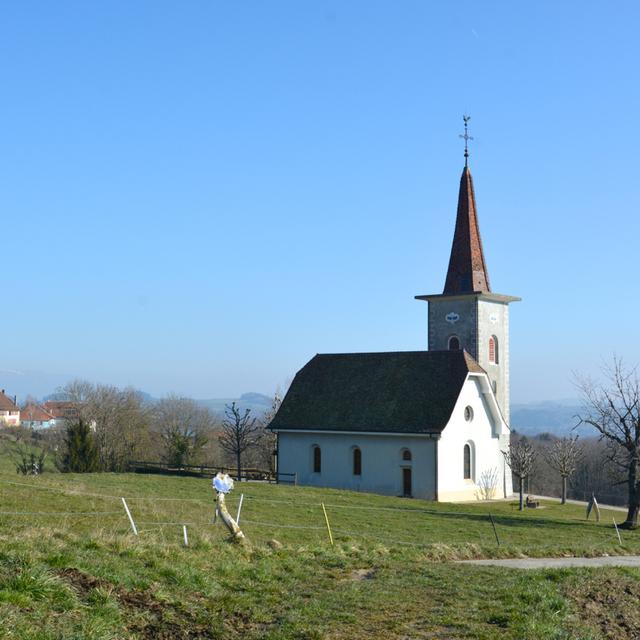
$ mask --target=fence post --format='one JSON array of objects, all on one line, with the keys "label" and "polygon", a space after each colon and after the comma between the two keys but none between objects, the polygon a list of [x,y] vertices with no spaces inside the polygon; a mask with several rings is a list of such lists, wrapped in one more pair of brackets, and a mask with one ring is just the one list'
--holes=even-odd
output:
[{"label": "fence post", "polygon": [[137,537],[138,533],[138,532],[135,524],[127,504],[125,499],[123,496],[121,499],[132,528],[133,532]]},{"label": "fence post", "polygon": [[329,537],[331,545],[333,545],[334,544],[331,530],[327,514],[324,503],[321,503],[325,519]]},{"label": "fence post", "polygon": [[615,528],[619,542],[620,545],[622,545],[622,542],[618,527],[614,516],[613,520]]},{"label": "fence post", "polygon": [[240,520],[240,516],[243,502],[244,494],[241,494],[237,512],[236,523],[239,524]]},{"label": "fence post", "polygon": [[490,512],[489,515],[491,522],[498,546],[500,546],[500,542],[495,524],[494,520]]}]

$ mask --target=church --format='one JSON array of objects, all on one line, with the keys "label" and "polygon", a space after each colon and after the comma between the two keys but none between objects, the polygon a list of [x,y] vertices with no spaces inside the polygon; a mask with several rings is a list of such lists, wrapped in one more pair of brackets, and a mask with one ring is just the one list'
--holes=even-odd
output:
[{"label": "church", "polygon": [[465,117],[465,163],[460,181],[455,229],[443,293],[415,297],[428,303],[428,350],[408,352],[317,354],[297,373],[270,427],[277,435],[277,464],[279,473],[296,474],[298,484],[345,489],[449,502],[512,496],[512,476],[502,454],[509,446],[509,304],[520,298],[491,292],[481,240],[472,177],[468,166],[467,121]]}]

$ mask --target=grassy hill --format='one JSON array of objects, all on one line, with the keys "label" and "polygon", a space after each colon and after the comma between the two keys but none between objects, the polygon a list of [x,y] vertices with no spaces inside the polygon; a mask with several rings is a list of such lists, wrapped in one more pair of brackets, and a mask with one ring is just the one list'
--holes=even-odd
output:
[{"label": "grassy hill", "polygon": [[[62,639],[169,638],[625,638],[640,635],[637,602],[640,592],[640,572],[629,569],[519,571],[454,564],[451,560],[474,557],[594,555],[640,552],[640,532],[622,532],[623,545],[619,546],[612,524],[613,513],[604,511],[601,524],[584,521],[583,508],[553,504],[519,514],[510,503],[451,505],[330,490],[248,483],[236,486],[228,501],[233,513],[243,492],[241,524],[249,543],[243,547],[228,543],[222,524],[212,525],[213,497],[209,482],[199,479],[105,474],[52,474],[34,478],[17,477],[6,464],[0,467],[0,636],[4,638]],[[125,496],[139,529],[140,536],[133,536],[120,499]],[[320,503],[325,502],[336,544],[330,546]],[[497,545],[488,514],[493,514],[501,544]],[[184,546],[182,524],[187,524],[189,547]]]}]

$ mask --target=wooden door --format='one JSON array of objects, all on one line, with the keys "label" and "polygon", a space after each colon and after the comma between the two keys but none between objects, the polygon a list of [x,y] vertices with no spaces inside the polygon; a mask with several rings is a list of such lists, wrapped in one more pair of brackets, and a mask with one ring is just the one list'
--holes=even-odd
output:
[{"label": "wooden door", "polygon": [[406,497],[411,497],[412,493],[412,472],[411,468],[402,468],[403,478],[403,495]]}]

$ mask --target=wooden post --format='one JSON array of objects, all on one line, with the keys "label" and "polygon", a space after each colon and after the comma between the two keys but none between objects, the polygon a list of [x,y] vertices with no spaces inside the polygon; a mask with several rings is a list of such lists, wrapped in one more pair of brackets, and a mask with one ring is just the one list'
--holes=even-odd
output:
[{"label": "wooden post", "polygon": [[494,520],[490,512],[489,514],[490,520],[492,525],[495,537],[496,537],[497,545],[500,546],[500,542],[495,524]]},{"label": "wooden post", "polygon": [[618,527],[614,516],[613,520],[615,528],[619,542],[620,545],[622,545],[622,542]]},{"label": "wooden post", "polygon": [[244,494],[241,494],[240,498],[237,512],[236,523],[239,524],[240,520],[240,516],[243,503]]},{"label": "wooden post", "polygon": [[329,537],[331,545],[335,544],[334,543],[330,526],[327,514],[324,503],[321,503],[321,504],[323,511],[328,532]]},{"label": "wooden post", "polygon": [[121,498],[121,499],[132,528],[134,535],[138,536],[138,532],[135,524],[127,504],[124,497]]}]

